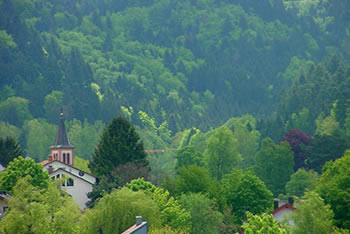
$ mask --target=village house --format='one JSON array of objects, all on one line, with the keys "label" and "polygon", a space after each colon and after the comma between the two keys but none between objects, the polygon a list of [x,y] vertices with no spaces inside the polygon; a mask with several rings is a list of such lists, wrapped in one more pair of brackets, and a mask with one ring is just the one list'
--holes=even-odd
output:
[{"label": "village house", "polygon": [[63,114],[61,111],[60,115],[60,119],[57,133],[54,145],[50,147],[50,153],[47,160],[40,163],[45,171],[47,171],[52,179],[66,178],[65,179],[62,185],[63,189],[69,194],[70,194],[77,203],[79,205],[80,209],[84,209],[88,200],[87,193],[92,191],[93,185],[97,182],[97,178],[93,175],[89,173],[74,167],[74,147],[70,143],[66,133],[64,122]]}]

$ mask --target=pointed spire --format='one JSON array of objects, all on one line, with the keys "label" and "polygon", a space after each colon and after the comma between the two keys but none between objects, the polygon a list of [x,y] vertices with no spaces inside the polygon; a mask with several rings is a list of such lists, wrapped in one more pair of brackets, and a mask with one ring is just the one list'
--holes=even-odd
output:
[{"label": "pointed spire", "polygon": [[54,145],[62,147],[63,146],[67,146],[71,147],[71,146],[66,133],[64,121],[63,110],[61,109],[60,113],[60,117],[58,129]]}]

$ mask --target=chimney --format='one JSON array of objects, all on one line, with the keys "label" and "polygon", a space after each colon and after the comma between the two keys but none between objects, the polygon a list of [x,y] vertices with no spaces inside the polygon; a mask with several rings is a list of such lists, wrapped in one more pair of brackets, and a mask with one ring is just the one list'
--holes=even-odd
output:
[{"label": "chimney", "polygon": [[53,155],[49,155],[48,158],[48,159],[49,162],[53,161],[52,156]]},{"label": "chimney", "polygon": [[279,207],[279,201],[278,200],[274,200],[274,210],[278,209]]},{"label": "chimney", "polygon": [[53,167],[50,165],[48,168],[48,172],[50,175],[53,171]]},{"label": "chimney", "polygon": [[293,205],[294,204],[294,200],[293,197],[289,197],[288,200],[288,204]]},{"label": "chimney", "polygon": [[142,216],[136,216],[136,226],[140,225],[142,222]]}]

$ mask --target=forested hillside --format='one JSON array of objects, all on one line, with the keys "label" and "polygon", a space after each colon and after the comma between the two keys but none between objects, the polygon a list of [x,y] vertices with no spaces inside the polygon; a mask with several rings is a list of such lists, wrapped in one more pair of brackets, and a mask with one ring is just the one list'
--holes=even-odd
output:
[{"label": "forested hillside", "polygon": [[[261,222],[264,227],[270,226],[278,233],[301,233],[312,228],[302,223],[309,211],[315,212],[311,223],[317,223],[320,228],[311,233],[348,233],[338,228],[350,228],[349,220],[350,208],[349,197],[350,123],[350,0],[311,0],[117,0],[0,0],[0,163],[9,168],[0,174],[0,188],[14,196],[8,216],[1,222],[0,232],[18,233],[17,217],[31,216],[31,209],[24,211],[18,205],[18,200],[31,203],[36,193],[40,194],[37,207],[51,207],[52,212],[68,207],[75,221],[61,227],[55,223],[56,214],[40,213],[43,218],[53,217],[44,224],[66,233],[93,233],[116,229],[112,217],[123,217],[117,231],[121,231],[133,223],[134,214],[125,214],[123,209],[110,209],[111,213],[103,213],[108,203],[118,207],[126,201],[136,211],[144,212],[153,232],[183,233],[230,233],[239,231],[244,220],[244,228],[255,234],[254,224]],[[82,215],[69,197],[61,197],[60,203],[51,204],[47,198],[61,195],[59,190],[41,172],[40,165],[17,156],[29,156],[37,162],[47,159],[49,148],[54,142],[61,108],[64,114],[68,137],[75,148],[75,166],[99,176],[100,181],[89,195],[89,209]],[[272,197],[284,199],[293,196],[300,198],[300,213],[294,217],[295,228],[277,224],[270,216],[258,215],[272,212]],[[39,183],[19,177],[40,175]],[[37,221],[22,227],[41,230]],[[135,158],[135,144],[140,158]]]}]

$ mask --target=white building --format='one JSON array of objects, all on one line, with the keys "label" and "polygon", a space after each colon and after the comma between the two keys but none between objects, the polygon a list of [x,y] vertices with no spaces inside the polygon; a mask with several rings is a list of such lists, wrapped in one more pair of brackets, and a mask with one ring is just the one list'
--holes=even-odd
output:
[{"label": "white building", "polygon": [[93,175],[89,173],[83,171],[74,167],[74,147],[70,143],[66,133],[63,116],[63,112],[60,115],[60,120],[56,137],[55,144],[50,147],[50,155],[48,156],[48,160],[41,162],[43,169],[47,171],[52,179],[56,179],[64,177],[65,179],[64,183],[62,184],[62,188],[69,194],[70,194],[79,205],[81,209],[84,209],[88,200],[87,193],[92,191],[92,190],[97,178]]}]

